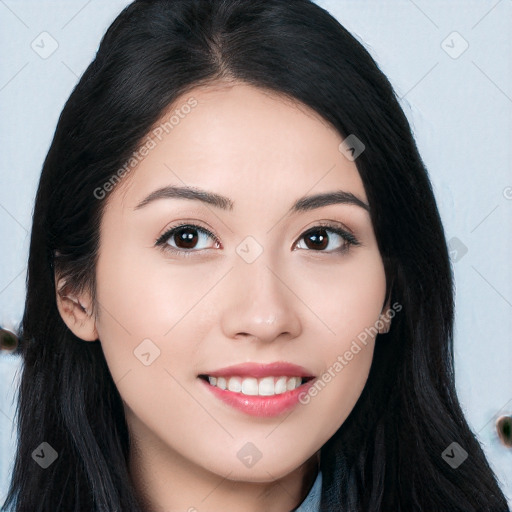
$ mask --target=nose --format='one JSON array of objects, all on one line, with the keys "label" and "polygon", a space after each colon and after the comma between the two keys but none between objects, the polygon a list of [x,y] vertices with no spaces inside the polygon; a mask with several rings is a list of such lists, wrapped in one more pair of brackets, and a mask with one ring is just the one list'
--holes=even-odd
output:
[{"label": "nose", "polygon": [[262,255],[256,261],[249,263],[242,260],[238,261],[230,274],[227,287],[222,291],[229,294],[229,300],[226,302],[227,306],[222,313],[221,324],[224,335],[231,339],[253,339],[265,343],[273,341],[280,337],[291,339],[298,337],[302,329],[299,314],[301,302],[293,292],[293,281],[287,273],[273,265]]}]

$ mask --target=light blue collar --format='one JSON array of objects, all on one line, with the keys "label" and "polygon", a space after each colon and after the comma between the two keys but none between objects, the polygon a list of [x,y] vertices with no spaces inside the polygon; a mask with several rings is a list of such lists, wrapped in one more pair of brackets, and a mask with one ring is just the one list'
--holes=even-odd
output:
[{"label": "light blue collar", "polygon": [[319,512],[320,510],[321,491],[322,485],[322,475],[320,469],[312,487],[308,494],[302,503],[295,509],[290,512]]}]

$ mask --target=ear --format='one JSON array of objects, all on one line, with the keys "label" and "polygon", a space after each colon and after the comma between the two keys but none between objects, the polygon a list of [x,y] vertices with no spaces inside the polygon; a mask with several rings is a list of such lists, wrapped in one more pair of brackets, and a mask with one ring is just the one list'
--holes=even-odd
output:
[{"label": "ear", "polygon": [[382,309],[381,313],[379,316],[379,331],[378,329],[379,334],[383,334],[389,332],[391,324],[391,317],[386,313],[390,308],[390,294],[389,294],[386,302]]},{"label": "ear", "polygon": [[71,293],[64,279],[56,280],[56,299],[59,312],[63,320],[71,331],[78,337],[85,341],[96,341],[99,337],[96,329],[94,317],[92,315],[92,302],[89,294],[85,293],[78,295]]}]

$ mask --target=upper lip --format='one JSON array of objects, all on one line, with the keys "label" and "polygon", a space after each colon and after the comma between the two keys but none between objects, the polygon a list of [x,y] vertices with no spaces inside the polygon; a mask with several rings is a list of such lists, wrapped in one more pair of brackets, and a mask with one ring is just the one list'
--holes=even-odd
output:
[{"label": "upper lip", "polygon": [[310,377],[315,377],[305,368],[295,364],[280,361],[268,364],[264,364],[248,362],[230,366],[219,369],[206,372],[202,374],[215,377],[238,376],[261,378],[269,376],[287,376]]}]

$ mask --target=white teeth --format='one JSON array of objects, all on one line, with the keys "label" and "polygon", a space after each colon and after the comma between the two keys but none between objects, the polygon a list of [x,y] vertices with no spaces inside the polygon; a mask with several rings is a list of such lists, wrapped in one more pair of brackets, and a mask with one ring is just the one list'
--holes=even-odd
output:
[{"label": "white teeth", "polygon": [[258,379],[251,377],[242,378],[238,376],[228,377],[214,377],[208,376],[208,380],[211,385],[226,390],[247,395],[251,395],[270,396],[276,394],[280,394],[295,389],[301,385],[302,377],[285,377],[287,376],[275,377],[271,376]]},{"label": "white teeth", "polygon": [[280,377],[275,381],[274,390],[275,394],[280,394],[286,391],[287,389],[286,384],[287,378],[285,377]]},{"label": "white teeth", "polygon": [[240,392],[242,389],[242,380],[237,377],[233,377],[229,379],[227,389],[230,391],[236,392]]},{"label": "white teeth", "polygon": [[269,376],[271,377],[267,377],[260,379],[258,386],[258,393],[259,395],[268,396],[275,394],[274,383],[274,377]]},{"label": "white teeth", "polygon": [[292,379],[288,379],[286,384],[287,390],[291,390],[295,389],[296,385],[296,380],[295,382],[294,378],[290,378]]},{"label": "white teeth", "polygon": [[[250,378],[244,378],[242,381],[242,385],[241,390],[243,394],[248,395],[257,395],[258,393],[258,381],[256,378],[252,378],[248,377]],[[236,377],[231,377],[230,382],[234,379],[238,378]]]}]

